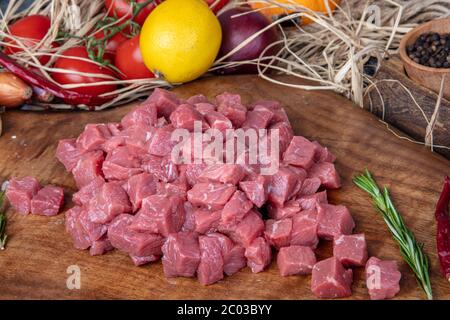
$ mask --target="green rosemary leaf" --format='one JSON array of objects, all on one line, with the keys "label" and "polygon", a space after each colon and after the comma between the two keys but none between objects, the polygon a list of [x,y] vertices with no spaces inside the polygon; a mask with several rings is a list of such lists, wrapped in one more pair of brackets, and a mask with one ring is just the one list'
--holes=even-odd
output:
[{"label": "green rosemary leaf", "polygon": [[396,209],[391,199],[388,189],[384,187],[382,192],[368,170],[363,174],[354,178],[353,181],[357,186],[368,193],[373,199],[376,210],[380,213],[388,227],[394,239],[399,244],[401,255],[414,273],[419,285],[426,294],[428,299],[433,299],[429,275],[429,260],[423,252],[423,245],[417,242],[413,233],[406,226],[401,216]]}]

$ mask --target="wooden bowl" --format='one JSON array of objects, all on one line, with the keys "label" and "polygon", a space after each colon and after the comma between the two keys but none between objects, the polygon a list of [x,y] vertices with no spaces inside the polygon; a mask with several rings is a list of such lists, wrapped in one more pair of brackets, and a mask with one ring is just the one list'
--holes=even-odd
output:
[{"label": "wooden bowl", "polygon": [[427,88],[439,94],[442,78],[445,74],[446,79],[445,82],[443,95],[446,99],[450,99],[450,68],[433,68],[421,65],[409,58],[406,50],[407,46],[413,44],[421,34],[431,32],[436,32],[440,34],[450,33],[450,18],[434,20],[418,26],[406,34],[401,41],[399,49],[400,57],[403,62],[407,75],[414,81]]}]

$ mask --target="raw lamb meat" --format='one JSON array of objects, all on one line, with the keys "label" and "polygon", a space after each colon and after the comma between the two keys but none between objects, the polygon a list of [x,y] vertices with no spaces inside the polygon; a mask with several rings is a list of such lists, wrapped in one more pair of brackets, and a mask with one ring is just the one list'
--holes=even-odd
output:
[{"label": "raw lamb meat", "polygon": [[25,177],[21,179],[16,178],[12,178],[9,183],[8,187],[6,190],[6,196],[11,204],[18,213],[25,214],[29,214],[31,210],[31,203],[32,199],[38,192],[41,188],[41,186],[35,178],[31,177]]},{"label": "raw lamb meat", "polygon": [[258,237],[252,241],[250,245],[246,247],[245,254],[246,259],[247,257],[247,264],[251,269],[253,273],[258,273],[264,270],[270,263],[272,259],[272,255],[270,246],[267,242],[263,237]]},{"label": "raw lamb meat", "polygon": [[368,256],[366,244],[365,235],[363,234],[354,234],[352,235],[341,235],[334,238],[333,249],[333,256],[337,258],[343,265],[347,267],[352,266],[365,266]]},{"label": "raw lamb meat", "polygon": [[349,211],[345,206],[341,205],[337,205],[324,204],[322,203],[317,205],[318,215],[317,217],[318,221],[318,236],[324,239],[331,240],[336,237],[342,234],[348,235],[351,234],[355,226],[353,219]]},{"label": "raw lamb meat", "polygon": [[188,277],[192,277],[195,275],[201,259],[201,255],[198,237],[196,234],[189,232],[178,232],[180,233],[175,233],[168,236],[163,246],[162,250],[163,254],[162,261],[165,277],[175,277],[179,276]]},{"label": "raw lamb meat", "polygon": [[367,262],[365,270],[366,274],[366,284],[369,291],[370,298],[373,300],[389,299],[394,297],[400,290],[399,282],[401,278],[401,274],[398,269],[397,262],[393,261],[381,260],[375,257],[371,257]]},{"label": "raw lamb meat", "polygon": [[64,203],[64,192],[62,188],[54,186],[46,186],[40,189],[36,195],[34,195],[31,201],[31,213],[37,215],[52,216],[57,215]]},{"label": "raw lamb meat", "polygon": [[313,294],[320,298],[339,298],[351,296],[351,285],[353,281],[353,273],[351,269],[346,270],[336,257],[331,257],[315,264],[312,270],[311,287]]},{"label": "raw lamb meat", "polygon": [[286,276],[300,274],[310,274],[313,268],[316,263],[316,259],[315,255],[313,251],[310,247],[300,246],[294,246],[285,247],[281,248],[278,254],[277,259],[277,263],[281,276]]}]

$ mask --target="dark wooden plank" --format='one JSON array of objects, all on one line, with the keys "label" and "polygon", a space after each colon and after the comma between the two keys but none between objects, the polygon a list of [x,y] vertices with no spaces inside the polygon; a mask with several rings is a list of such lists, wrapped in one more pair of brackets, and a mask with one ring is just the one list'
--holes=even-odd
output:
[{"label": "dark wooden plank", "polygon": [[[402,260],[397,246],[392,239],[383,221],[373,209],[368,197],[351,183],[351,178],[366,167],[370,168],[381,183],[390,186],[394,200],[409,226],[424,245],[431,262],[431,277],[436,298],[450,299],[449,286],[439,273],[434,236],[435,228],[433,213],[444,175],[450,173],[450,163],[441,156],[431,153],[425,148],[396,138],[372,115],[349,103],[346,99],[331,92],[308,92],[275,85],[252,76],[234,76],[204,79],[177,88],[176,92],[184,97],[199,93],[212,97],[224,91],[241,93],[245,102],[261,99],[273,99],[281,101],[286,108],[296,133],[319,141],[330,148],[337,156],[337,167],[342,177],[343,188],[330,192],[330,202],[348,205],[357,223],[356,232],[366,232],[370,254],[399,261],[403,275],[399,299],[421,299],[425,296],[418,288],[414,277]],[[70,238],[64,231],[64,214],[51,218],[18,215],[9,209],[8,233],[11,237],[6,250],[0,253],[0,298],[53,298],[88,299],[92,298],[179,299],[311,299],[310,276],[280,277],[275,263],[265,272],[253,275],[247,268],[237,274],[211,286],[203,287],[194,279],[164,279],[160,262],[144,267],[134,267],[127,256],[117,251],[98,257],[92,257],[86,252],[73,249]],[[86,123],[117,121],[134,106],[128,106],[97,113],[41,113],[8,112],[4,117],[5,131],[0,140],[0,181],[14,175],[32,175],[46,183],[58,184],[66,188],[68,196],[75,190],[73,179],[53,157],[58,139],[77,136]],[[81,290],[68,290],[66,286],[66,270],[71,265],[78,265],[81,270]],[[362,272],[360,267],[356,271],[352,299],[368,299]],[[331,244],[323,242],[319,249],[319,258],[331,256]]]}]

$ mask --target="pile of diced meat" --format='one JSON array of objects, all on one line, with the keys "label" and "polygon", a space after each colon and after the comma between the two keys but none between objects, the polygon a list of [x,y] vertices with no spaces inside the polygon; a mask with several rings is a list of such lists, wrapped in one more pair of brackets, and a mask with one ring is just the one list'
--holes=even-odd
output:
[{"label": "pile of diced meat", "polygon": [[[77,139],[60,140],[57,150],[57,158],[73,176],[79,190],[73,196],[74,207],[66,212],[66,230],[70,234],[77,249],[89,249],[92,255],[99,255],[115,248],[129,255],[133,263],[137,266],[161,260],[166,277],[197,277],[201,284],[209,285],[235,273],[247,266],[255,273],[263,271],[271,262],[273,256],[277,251],[277,265],[282,276],[312,274],[311,285],[313,294],[324,299],[350,296],[353,277],[352,268],[364,266],[368,258],[364,234],[352,234],[355,224],[349,211],[345,206],[328,204],[326,189],[340,188],[340,180],[333,163],[335,158],[326,147],[300,136],[295,136],[284,109],[275,101],[260,101],[246,107],[238,94],[223,93],[211,101],[201,94],[185,100],[168,91],[156,89],[148,99],[129,113],[118,123],[89,124]],[[175,143],[170,137],[174,130],[182,128],[193,132],[195,121],[200,122],[203,130],[210,128],[223,132],[227,129],[278,129],[280,138],[280,167],[274,175],[262,175],[259,164],[218,164],[208,165],[204,162],[192,164],[176,164],[170,156]],[[391,263],[384,264],[379,260],[368,260],[381,270],[381,285],[371,289],[371,296],[378,299],[391,297],[398,292],[399,272]],[[334,241],[334,256],[318,262],[314,252],[320,239]]]}]

